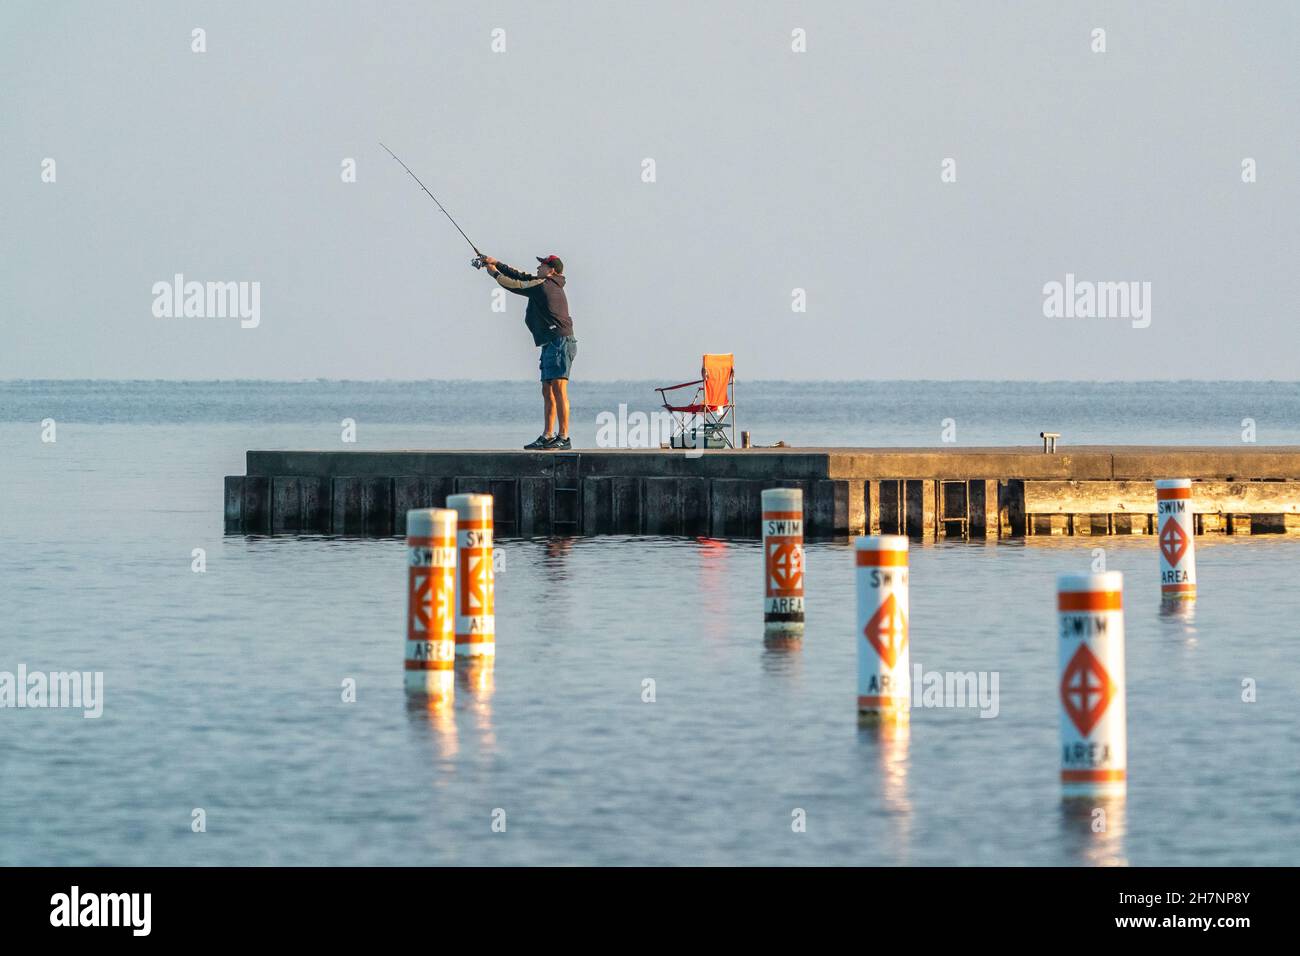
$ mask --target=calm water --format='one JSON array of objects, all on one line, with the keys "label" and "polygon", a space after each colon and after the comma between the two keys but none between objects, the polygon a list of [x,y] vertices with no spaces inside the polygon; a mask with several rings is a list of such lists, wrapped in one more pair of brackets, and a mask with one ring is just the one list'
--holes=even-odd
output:
[{"label": "calm water", "polygon": [[[1300,539],[1198,539],[1201,596],[1192,619],[1158,615],[1153,542],[1139,538],[914,547],[911,652],[925,671],[997,671],[999,715],[981,720],[977,710],[918,709],[905,739],[859,731],[855,719],[852,564],[847,544],[809,546],[808,633],[800,651],[768,651],[762,643],[757,545],[656,538],[508,541],[497,593],[499,659],[490,690],[460,689],[450,715],[410,710],[401,689],[405,551],[398,540],[254,539],[222,536],[221,476],[241,472],[247,447],[337,447],[340,418],[358,420],[358,447],[513,445],[536,434],[533,385],[308,383],[206,385],[0,382],[0,670],[103,670],[104,717],[89,721],[73,710],[0,710],[0,863],[206,864],[535,863],[1300,864],[1300,667],[1296,662]],[[1255,418],[1261,442],[1300,442],[1300,385],[845,384],[754,384],[746,426],[762,441],[938,445],[941,419],[956,418],[960,444],[1025,442],[1049,425],[1076,442],[1239,442],[1241,418]],[[1097,544],[1127,580],[1130,791],[1103,837],[1062,809],[1058,791],[1053,588],[1056,571],[1087,567]],[[594,414],[644,392],[645,384],[588,386],[574,413],[580,445],[594,441]],[[57,443],[41,443],[39,422],[58,420]],[[207,811],[207,833],[190,832],[193,808]],[[1242,679],[1258,681],[1258,701],[1241,702]],[[207,573],[191,572],[192,549],[206,549]],[[356,679],[356,703],[341,702],[344,679]],[[794,809],[806,811],[807,832],[791,832]],[[496,808],[506,811],[507,832],[491,832]],[[643,680],[655,680],[656,702],[642,702]],[[789,410],[814,405],[807,422]]]}]

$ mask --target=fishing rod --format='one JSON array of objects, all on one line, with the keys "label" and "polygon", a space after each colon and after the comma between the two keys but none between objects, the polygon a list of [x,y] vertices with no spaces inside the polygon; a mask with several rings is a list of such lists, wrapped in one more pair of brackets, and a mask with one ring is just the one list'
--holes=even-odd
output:
[{"label": "fishing rod", "polygon": [[475,258],[471,261],[471,265],[478,270],[485,266],[485,257],[459,226],[433,194],[404,162],[390,149],[380,141],[381,146],[400,164],[434,202],[471,247],[476,254]]}]

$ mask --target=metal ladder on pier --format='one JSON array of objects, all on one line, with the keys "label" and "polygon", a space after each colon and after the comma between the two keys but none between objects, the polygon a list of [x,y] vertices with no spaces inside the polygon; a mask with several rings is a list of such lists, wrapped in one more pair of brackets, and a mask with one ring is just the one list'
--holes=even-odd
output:
[{"label": "metal ladder on pier", "polygon": [[[960,536],[964,541],[970,538],[970,484],[964,480],[952,480],[938,479],[937,484],[936,521],[935,526],[936,538],[954,537],[948,534],[948,525],[957,524],[960,531]],[[948,499],[947,491],[960,488],[961,514],[949,514],[947,509]]]},{"label": "metal ladder on pier", "polygon": [[582,526],[582,510],[580,468],[580,453],[553,452],[554,464],[551,501],[551,533],[557,535],[580,535]]}]

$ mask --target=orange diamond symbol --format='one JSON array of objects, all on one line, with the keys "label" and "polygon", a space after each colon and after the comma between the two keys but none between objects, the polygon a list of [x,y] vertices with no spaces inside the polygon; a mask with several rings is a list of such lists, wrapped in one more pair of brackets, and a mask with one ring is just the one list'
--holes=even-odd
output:
[{"label": "orange diamond symbol", "polygon": [[1105,669],[1086,644],[1082,644],[1070,660],[1062,677],[1060,691],[1062,703],[1073,724],[1083,736],[1087,736],[1100,720],[1115,692],[1115,687]]},{"label": "orange diamond symbol", "polygon": [[767,595],[772,597],[787,596],[797,596],[803,587],[803,558],[801,545],[791,542],[770,542],[767,558],[768,580]]},{"label": "orange diamond symbol", "polygon": [[460,549],[460,563],[465,575],[461,599],[461,614],[465,616],[490,615],[494,614],[494,586],[491,561],[486,549]]},{"label": "orange diamond symbol", "polygon": [[408,640],[431,640],[440,638],[439,632],[451,630],[453,623],[448,597],[449,591],[447,583],[455,570],[420,566],[409,567],[408,612]]},{"label": "orange diamond symbol", "polygon": [[408,639],[415,640],[426,639],[432,625],[431,602],[433,584],[430,569],[422,567],[411,567],[409,571],[408,608]]},{"label": "orange diamond symbol", "polygon": [[435,618],[442,636],[454,632],[454,568],[436,568],[432,571],[435,576],[437,588]]},{"label": "orange diamond symbol", "polygon": [[864,628],[864,634],[889,669],[893,669],[907,644],[907,618],[901,613],[894,594],[890,592]]},{"label": "orange diamond symbol", "polygon": [[1166,560],[1171,567],[1177,565],[1186,552],[1188,545],[1188,538],[1179,522],[1171,518],[1166,523],[1160,535],[1160,548]]}]

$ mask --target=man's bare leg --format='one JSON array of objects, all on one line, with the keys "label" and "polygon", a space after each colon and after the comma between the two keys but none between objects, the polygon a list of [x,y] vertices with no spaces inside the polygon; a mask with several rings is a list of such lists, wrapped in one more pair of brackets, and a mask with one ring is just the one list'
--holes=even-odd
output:
[{"label": "man's bare leg", "polygon": [[556,409],[555,393],[552,387],[555,383],[552,381],[545,381],[541,383],[544,403],[544,436],[551,437],[555,435]]},{"label": "man's bare leg", "polygon": [[555,392],[553,402],[558,411],[559,429],[559,437],[569,437],[570,404],[567,394],[568,379],[556,379],[552,383]]}]

